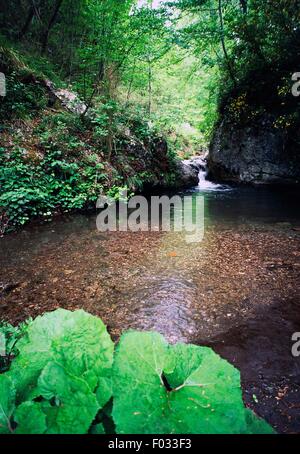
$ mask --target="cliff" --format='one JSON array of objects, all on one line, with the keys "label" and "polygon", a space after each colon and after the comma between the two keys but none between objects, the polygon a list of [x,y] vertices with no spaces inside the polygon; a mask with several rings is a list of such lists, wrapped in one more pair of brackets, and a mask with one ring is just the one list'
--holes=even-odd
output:
[{"label": "cliff", "polygon": [[292,76],[295,65],[294,61],[286,60],[282,57],[277,61],[248,72],[235,88],[228,92],[221,95],[218,120],[215,126],[211,141],[208,162],[210,177],[216,180],[258,184],[297,184],[300,180],[300,98],[292,95]]},{"label": "cliff", "polygon": [[275,118],[267,114],[251,125],[240,127],[227,121],[226,118],[221,121],[216,128],[211,142],[208,163],[211,178],[222,181],[259,184],[296,184],[300,182],[300,151],[296,139],[300,140],[300,134],[292,140],[285,131],[276,129],[274,125]]}]

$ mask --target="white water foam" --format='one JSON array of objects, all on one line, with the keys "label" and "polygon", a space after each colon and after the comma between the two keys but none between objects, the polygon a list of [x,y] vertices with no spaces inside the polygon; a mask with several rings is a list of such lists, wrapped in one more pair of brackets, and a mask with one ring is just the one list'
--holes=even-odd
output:
[{"label": "white water foam", "polygon": [[198,188],[201,190],[210,190],[208,191],[224,189],[224,186],[219,184],[214,183],[208,180],[207,179],[207,173],[208,173],[206,169],[199,171],[199,179]]}]

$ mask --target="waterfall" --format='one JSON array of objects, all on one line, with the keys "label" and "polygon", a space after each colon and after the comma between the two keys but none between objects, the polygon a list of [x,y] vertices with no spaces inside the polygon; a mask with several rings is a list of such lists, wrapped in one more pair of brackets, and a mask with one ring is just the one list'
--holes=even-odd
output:
[{"label": "waterfall", "polygon": [[207,181],[207,176],[208,172],[207,169],[206,164],[201,167],[201,168],[198,175],[199,179],[199,181],[198,186],[200,190],[211,190],[218,189],[222,186],[221,185],[214,183],[208,180]]}]

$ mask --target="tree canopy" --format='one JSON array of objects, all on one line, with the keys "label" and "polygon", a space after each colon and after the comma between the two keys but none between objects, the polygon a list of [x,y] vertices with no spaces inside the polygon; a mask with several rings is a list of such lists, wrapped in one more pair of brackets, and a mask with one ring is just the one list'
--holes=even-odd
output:
[{"label": "tree canopy", "polygon": [[230,96],[253,90],[253,77],[257,79],[264,94],[266,85],[282,86],[282,90],[287,89],[287,79],[297,69],[295,63],[300,58],[299,33],[299,0],[279,0],[275,3],[269,0],[176,0],[170,1],[126,0],[12,0],[8,3],[0,0],[0,22],[3,36],[33,57],[40,70],[47,73],[50,62],[54,71],[65,83],[74,87],[90,108],[98,98],[111,106],[121,101],[125,107],[130,105],[139,106],[151,121],[158,121],[159,126],[167,131],[184,130],[187,136],[186,122],[194,129],[194,139],[208,137],[216,118],[217,106],[222,106]]}]

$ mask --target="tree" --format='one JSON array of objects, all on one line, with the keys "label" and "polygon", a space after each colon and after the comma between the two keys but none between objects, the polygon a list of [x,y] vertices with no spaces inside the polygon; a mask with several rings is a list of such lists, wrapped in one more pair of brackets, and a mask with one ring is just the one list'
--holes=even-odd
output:
[{"label": "tree", "polygon": [[56,0],[56,2],[54,6],[53,11],[51,15],[48,23],[43,34],[42,33],[41,46],[41,51],[43,55],[46,51],[50,32],[56,21],[61,7],[64,0]]}]

